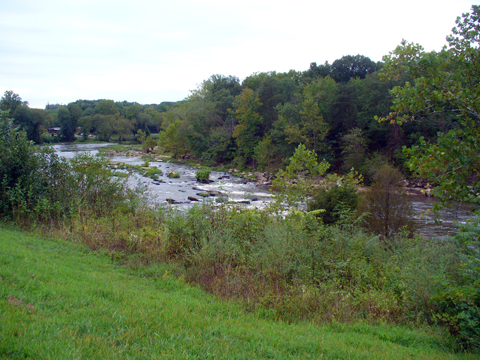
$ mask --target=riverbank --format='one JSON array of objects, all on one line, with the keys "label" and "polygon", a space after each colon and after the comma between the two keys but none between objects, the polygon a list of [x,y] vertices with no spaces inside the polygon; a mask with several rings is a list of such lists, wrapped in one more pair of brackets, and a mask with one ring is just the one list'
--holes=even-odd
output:
[{"label": "riverbank", "polygon": [[63,241],[28,235],[17,230],[0,228],[0,325],[0,357],[12,358],[95,359],[157,358],[170,359],[181,359],[205,357],[223,359],[262,359],[266,358],[285,359],[474,359],[475,355],[451,354],[449,338],[434,329],[411,329],[401,326],[383,325],[373,326],[362,323],[318,325],[307,322],[272,321],[270,312],[262,310],[247,311],[238,303],[219,300],[184,282],[177,268],[166,265],[137,266],[127,265],[103,252],[94,253],[82,246]]},{"label": "riverbank", "polygon": [[[211,178],[213,182],[208,184],[201,184],[197,182],[195,175],[201,164],[190,159],[171,159],[166,155],[157,153],[158,158],[152,158],[150,154],[141,153],[140,145],[122,145],[105,143],[97,144],[60,146],[56,144],[55,149],[61,156],[71,159],[76,153],[86,151],[92,155],[103,154],[112,162],[119,163],[115,166],[139,170],[130,177],[129,184],[131,188],[141,187],[153,206],[168,206],[172,204],[183,208],[187,208],[199,203],[221,203],[228,201],[239,203],[246,207],[263,209],[269,205],[272,199],[272,195],[270,183],[272,176],[261,172],[243,172],[239,170],[230,168],[212,168]],[[455,234],[458,228],[457,223],[465,223],[472,215],[470,206],[455,204],[451,209],[439,211],[441,223],[431,210],[438,200],[434,197],[425,197],[419,188],[418,195],[408,196],[413,212],[412,219],[416,226],[418,232],[424,237],[442,237]],[[151,168],[159,169],[164,175],[152,173],[153,178],[145,177],[147,169],[141,169],[147,160]],[[170,178],[166,175],[172,171],[179,173],[179,178]],[[411,185],[416,187],[419,181],[415,180]],[[205,197],[201,195],[210,194],[216,195]],[[126,170],[119,170],[118,175],[123,176],[121,172]],[[360,192],[367,188],[359,188]],[[427,186],[427,182],[420,184]]]},{"label": "riverbank", "polygon": [[[269,319],[291,323],[306,321],[322,325],[340,322],[344,324],[363,322],[371,325],[390,324],[418,327],[436,323],[435,330],[443,325],[451,330],[460,347],[469,350],[478,350],[478,341],[472,336],[477,330],[475,323],[458,317],[458,312],[467,306],[470,316],[476,319],[478,287],[470,279],[478,273],[475,267],[478,226],[474,226],[471,231],[449,239],[429,239],[400,231],[381,236],[366,232],[352,212],[342,210],[337,223],[327,224],[317,220],[315,212],[291,211],[283,215],[284,206],[266,209],[246,209],[242,206],[206,203],[183,210],[176,206],[149,207],[150,198],[139,196],[122,179],[112,178],[107,159],[87,155],[73,156],[70,147],[57,149],[65,157],[72,155],[72,161],[64,161],[50,152],[36,149],[26,141],[29,156],[23,161],[34,169],[18,180],[15,193],[10,186],[3,193],[4,198],[3,217],[23,227],[49,236],[87,245],[90,249],[107,254],[111,260],[126,267],[173,266],[180,269],[185,281],[196,284],[219,298],[240,302],[246,311],[267,314]],[[170,189],[182,190],[181,179],[173,178]],[[161,162],[162,170],[181,165]],[[134,163],[140,160],[121,156],[123,161]],[[451,293],[459,294],[451,304]],[[194,173],[191,167],[184,166],[186,172]],[[43,174],[46,181],[37,181]],[[77,145],[74,152],[83,150]],[[12,159],[7,165],[16,164]],[[56,169],[50,173],[44,169]]]}]

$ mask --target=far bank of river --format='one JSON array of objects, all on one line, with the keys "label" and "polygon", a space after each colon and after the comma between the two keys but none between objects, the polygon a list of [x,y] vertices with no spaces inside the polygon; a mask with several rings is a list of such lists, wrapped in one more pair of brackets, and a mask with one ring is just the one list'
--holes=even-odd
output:
[{"label": "far bank of river", "polygon": [[[168,204],[167,199],[171,199],[181,207],[189,207],[204,201],[212,202],[230,201],[243,204],[249,207],[264,208],[271,200],[271,193],[268,188],[255,186],[255,183],[241,178],[232,176],[228,173],[213,171],[210,177],[213,182],[209,184],[199,184],[195,177],[196,168],[187,165],[161,161],[151,161],[149,165],[159,168],[164,174],[159,178],[163,181],[159,183],[134,173],[129,180],[130,187],[141,186],[145,188],[145,193],[149,200],[156,204]],[[440,223],[436,222],[433,214],[427,212],[437,200],[433,198],[429,198],[422,196],[409,196],[414,214],[414,221],[420,234],[429,237],[441,237],[455,233],[457,229],[455,222],[463,223],[467,221],[471,215],[469,207],[462,205],[441,211],[439,215]],[[112,144],[99,144],[53,145],[54,150],[62,156],[71,159],[77,152],[87,152],[93,155],[98,154],[98,149]],[[137,157],[117,156],[107,156],[111,161],[125,163],[133,165],[141,165],[144,161]],[[169,178],[165,175],[172,170],[180,174],[180,178]],[[207,192],[224,194],[220,196],[203,197],[198,194]]]}]

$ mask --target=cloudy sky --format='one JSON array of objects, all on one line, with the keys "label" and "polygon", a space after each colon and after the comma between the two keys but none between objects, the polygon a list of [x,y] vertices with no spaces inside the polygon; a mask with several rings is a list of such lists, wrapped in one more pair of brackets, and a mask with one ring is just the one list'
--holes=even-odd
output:
[{"label": "cloudy sky", "polygon": [[440,50],[457,17],[471,8],[471,1],[455,0],[405,0],[401,1],[353,0],[326,1],[322,0],[245,0],[239,1],[217,0],[139,0],[133,1],[111,0],[1,0],[0,5],[0,93],[10,89],[17,93],[33,107],[44,108],[47,103],[67,103],[80,99],[104,99],[136,101],[142,104],[181,100],[212,74],[234,75],[242,79],[255,72],[270,71],[306,70],[311,62],[322,64],[326,61],[331,63],[342,56],[362,54],[378,62],[404,39],[422,44],[426,50]]}]

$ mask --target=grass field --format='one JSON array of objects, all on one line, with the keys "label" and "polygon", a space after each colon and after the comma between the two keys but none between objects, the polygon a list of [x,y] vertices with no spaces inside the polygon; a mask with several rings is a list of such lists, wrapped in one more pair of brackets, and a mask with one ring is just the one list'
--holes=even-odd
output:
[{"label": "grass field", "polygon": [[437,333],[392,326],[371,326],[363,324],[320,326],[308,323],[290,324],[269,320],[268,312],[246,312],[242,305],[219,300],[195,287],[181,282],[170,275],[167,267],[156,266],[133,269],[114,264],[108,254],[94,253],[85,247],[63,241],[35,237],[15,230],[0,228],[0,359],[265,359],[475,359],[474,355],[450,354],[451,345],[446,338]]}]

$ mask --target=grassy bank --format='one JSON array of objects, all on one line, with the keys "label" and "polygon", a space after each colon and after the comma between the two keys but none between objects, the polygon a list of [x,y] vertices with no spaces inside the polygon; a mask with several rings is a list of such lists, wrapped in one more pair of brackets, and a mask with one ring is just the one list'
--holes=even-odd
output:
[{"label": "grassy bank", "polygon": [[473,359],[474,357],[460,354],[452,355],[442,351],[448,348],[443,337],[395,326],[341,325],[317,326],[306,322],[290,324],[265,319],[265,314],[260,312],[246,313],[243,306],[218,300],[195,287],[185,284],[169,275],[169,269],[165,266],[131,268],[112,263],[111,257],[101,253],[93,253],[87,248],[60,240],[33,237],[14,230],[0,229],[0,358],[70,359],[147,358],[195,359],[200,358],[248,359],[255,358],[396,359]]}]

